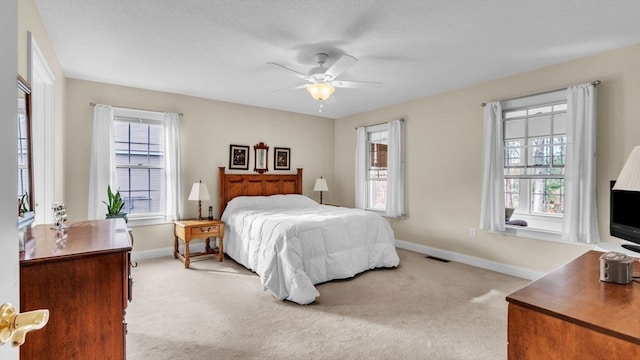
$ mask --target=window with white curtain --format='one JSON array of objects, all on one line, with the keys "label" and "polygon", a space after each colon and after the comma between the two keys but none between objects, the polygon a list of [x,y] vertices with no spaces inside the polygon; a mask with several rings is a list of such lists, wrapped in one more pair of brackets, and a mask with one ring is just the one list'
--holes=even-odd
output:
[{"label": "window with white curtain", "polygon": [[356,168],[356,207],[368,210],[380,212],[389,217],[404,217],[404,172],[403,149],[403,120],[395,120],[388,123],[358,128],[357,133]]},{"label": "window with white curtain", "polygon": [[[515,235],[543,239],[587,243],[599,242],[595,189],[596,131],[596,86],[598,82],[573,86],[561,90],[486,104],[484,111],[483,140],[483,172],[480,228],[494,232],[507,232]],[[509,214],[510,208],[514,210],[510,222],[505,222],[505,216]]]},{"label": "window with white curtain", "polygon": [[179,219],[182,212],[180,169],[180,145],[179,114],[148,111],[113,107],[109,105],[96,104],[94,111],[94,122],[92,146],[90,182],[88,209],[88,219],[104,219],[105,207],[103,203],[106,199],[108,186],[119,191],[125,202],[122,212],[128,213],[129,225],[142,225],[162,223]]}]

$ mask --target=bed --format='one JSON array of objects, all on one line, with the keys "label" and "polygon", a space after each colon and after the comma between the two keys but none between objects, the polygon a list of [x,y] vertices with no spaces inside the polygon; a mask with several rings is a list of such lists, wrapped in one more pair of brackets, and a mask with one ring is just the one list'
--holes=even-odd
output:
[{"label": "bed", "polygon": [[391,268],[399,265],[399,258],[395,249],[393,232],[387,221],[377,214],[361,210],[319,204],[302,194],[302,169],[298,169],[297,174],[276,175],[256,174],[227,174],[223,166],[219,170],[219,199],[221,218],[225,223],[225,254],[259,275],[263,289],[271,292],[278,299],[287,300],[301,304],[310,304],[320,295],[314,285],[332,280],[350,278],[369,269],[385,267]]}]

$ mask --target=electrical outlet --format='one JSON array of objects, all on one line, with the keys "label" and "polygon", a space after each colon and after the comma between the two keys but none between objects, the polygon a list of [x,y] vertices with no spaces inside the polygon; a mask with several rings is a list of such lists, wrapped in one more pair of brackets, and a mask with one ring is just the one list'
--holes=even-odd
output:
[{"label": "electrical outlet", "polygon": [[472,238],[476,238],[476,229],[474,228],[469,228],[469,237]]}]

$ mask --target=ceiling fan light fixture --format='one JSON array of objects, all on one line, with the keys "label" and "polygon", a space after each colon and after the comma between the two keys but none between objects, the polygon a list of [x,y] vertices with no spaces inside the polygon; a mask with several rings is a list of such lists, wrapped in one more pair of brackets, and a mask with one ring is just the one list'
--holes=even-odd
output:
[{"label": "ceiling fan light fixture", "polygon": [[309,93],[315,100],[320,101],[325,101],[334,93],[335,89],[332,85],[324,83],[315,83],[307,86],[306,88]]}]

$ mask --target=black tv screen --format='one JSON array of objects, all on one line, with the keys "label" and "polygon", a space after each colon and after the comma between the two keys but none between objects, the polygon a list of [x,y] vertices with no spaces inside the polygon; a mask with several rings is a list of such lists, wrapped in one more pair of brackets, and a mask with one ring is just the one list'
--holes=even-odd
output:
[{"label": "black tv screen", "polygon": [[[640,192],[636,191],[616,190],[612,189],[616,181],[611,181],[610,208],[610,235],[636,243],[640,244]],[[640,246],[633,245],[623,246],[627,249],[640,252]]]}]

